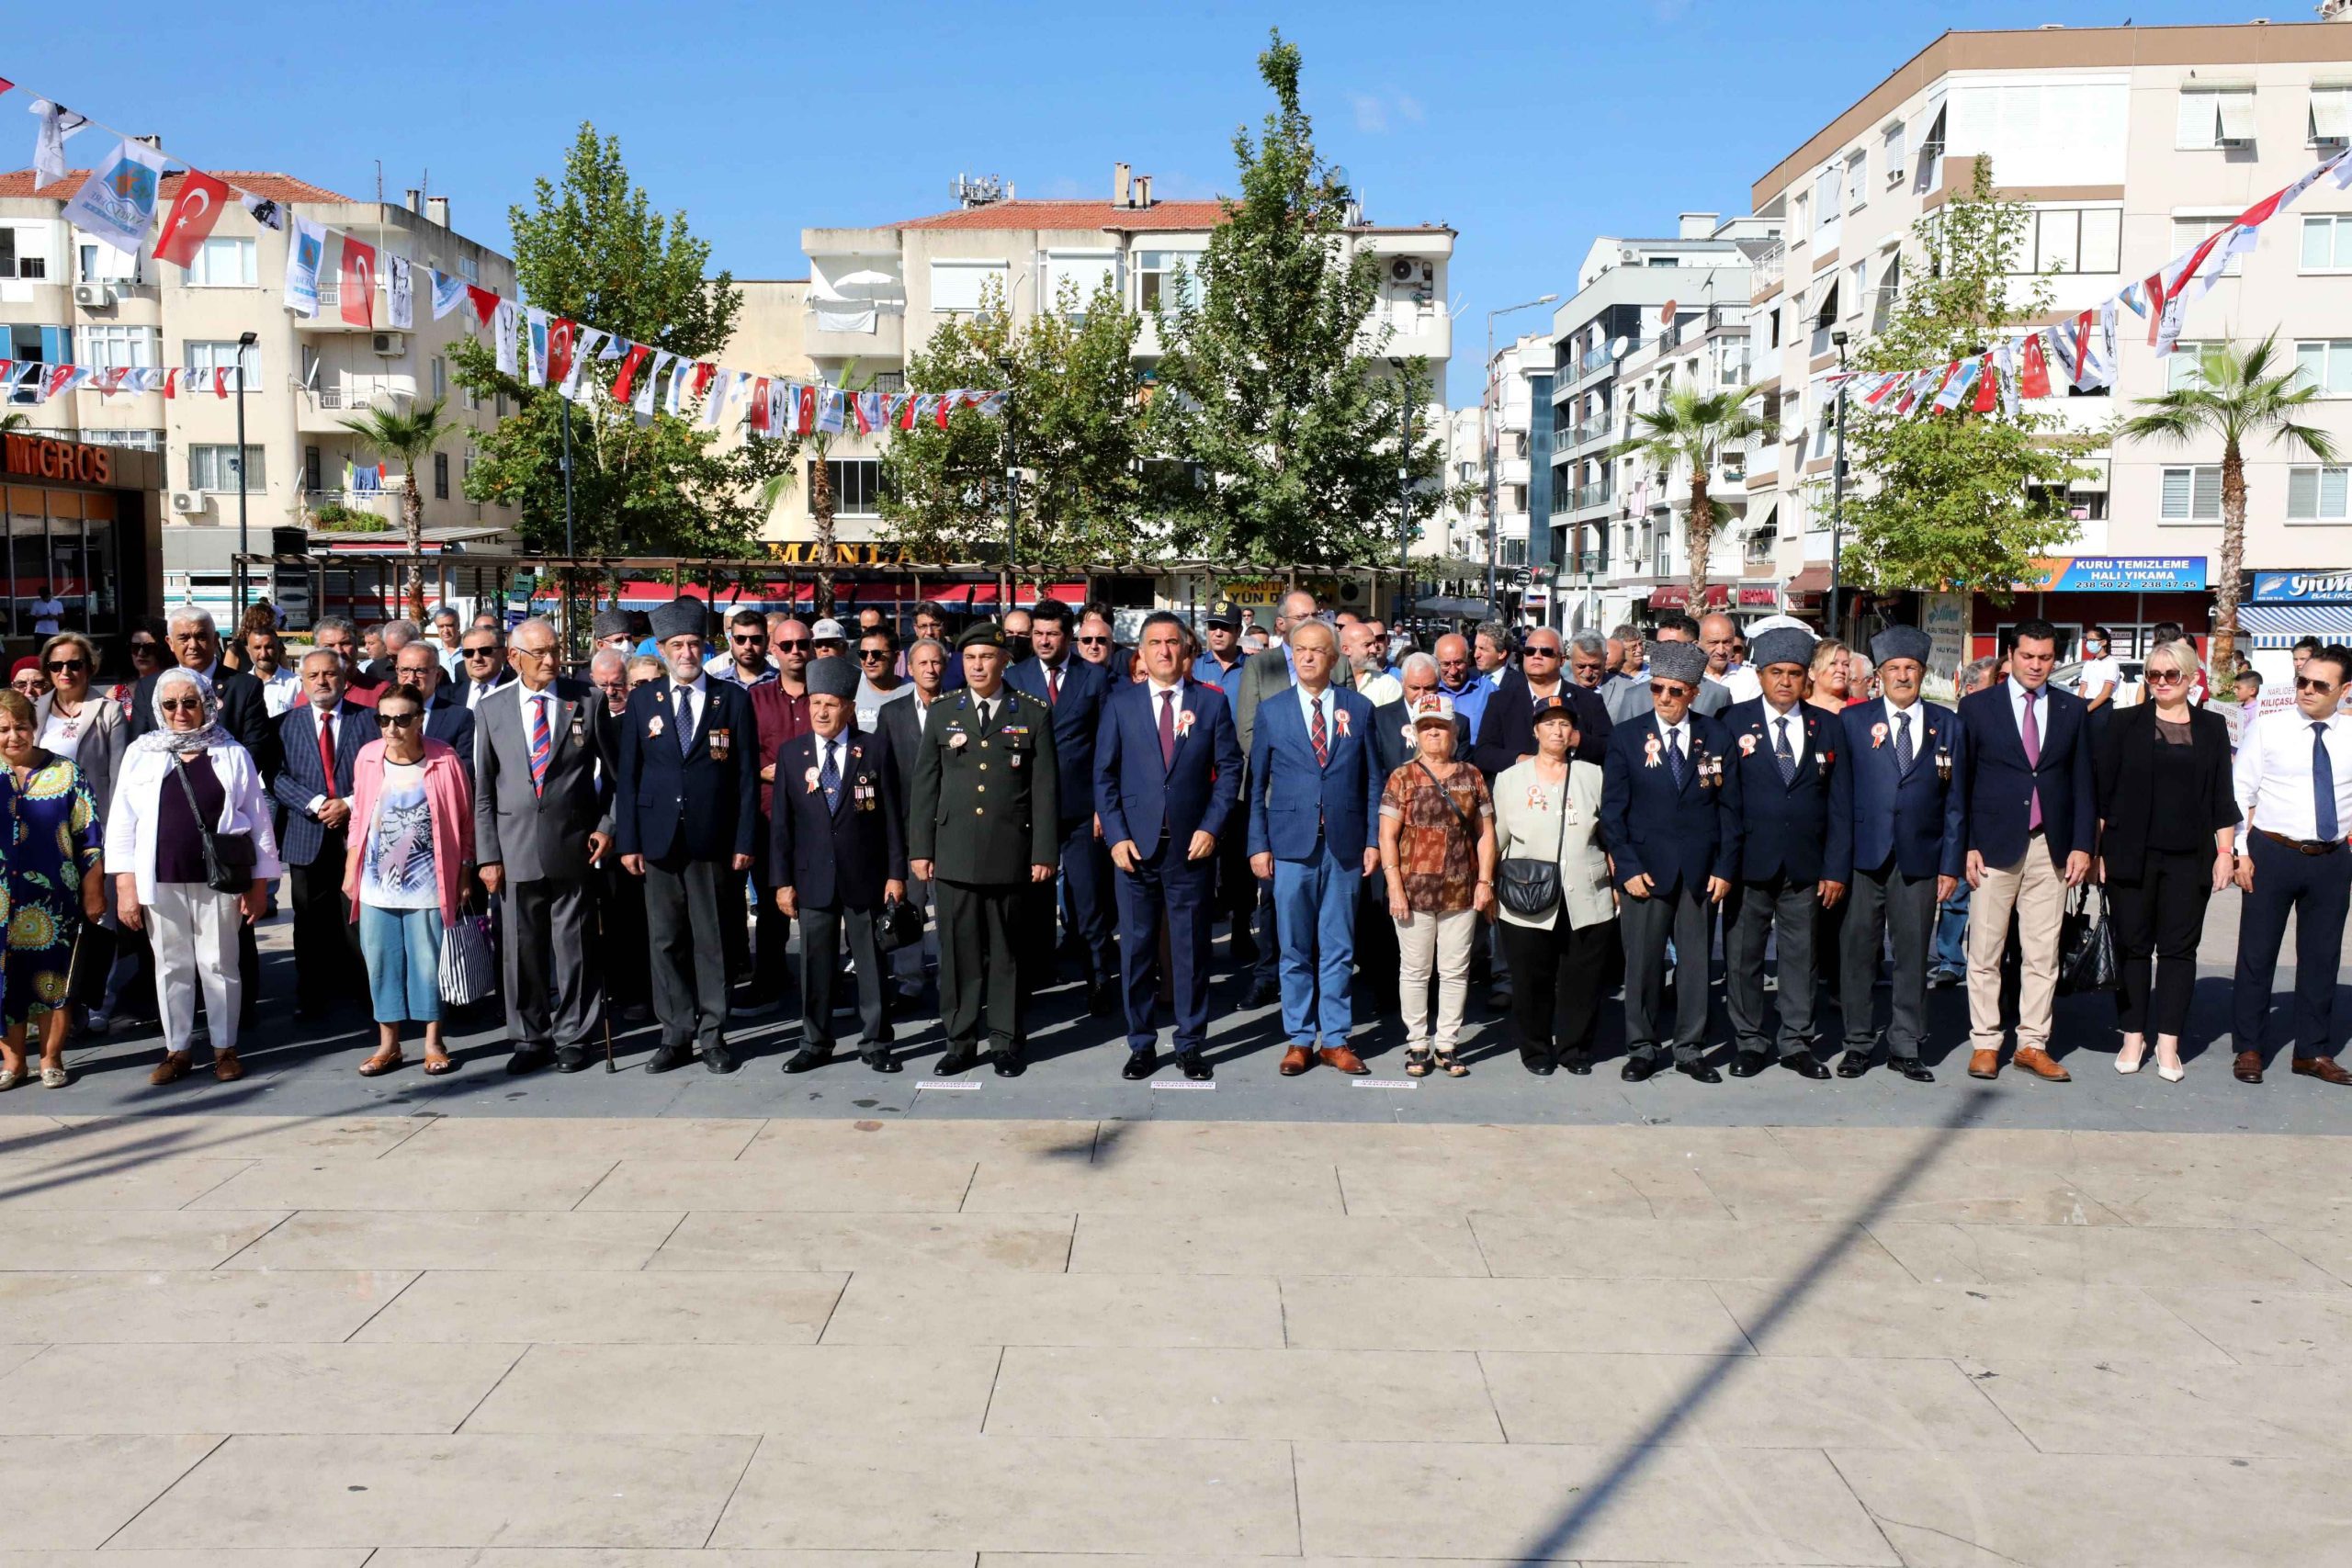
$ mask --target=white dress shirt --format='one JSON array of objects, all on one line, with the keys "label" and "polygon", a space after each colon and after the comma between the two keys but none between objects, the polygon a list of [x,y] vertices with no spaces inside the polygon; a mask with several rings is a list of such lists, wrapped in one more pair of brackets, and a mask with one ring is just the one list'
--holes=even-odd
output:
[{"label": "white dress shirt", "polygon": [[1909,739],[1915,765],[1923,753],[1927,738],[1926,716],[1922,701],[1916,697],[1908,707],[1900,706],[1889,696],[1882,699],[1888,728],[1888,744],[1892,747],[1903,730],[1898,719],[1907,715],[1909,721]]},{"label": "white dress shirt", "polygon": [[1686,765],[1691,760],[1692,733],[1688,718],[1678,724],[1668,724],[1659,716],[1656,721],[1660,736],[1661,762],[1671,767],[1671,755],[1678,750]]},{"label": "white dress shirt", "polygon": [[836,791],[848,783],[848,730],[844,730],[830,739],[811,731],[820,780],[829,756],[834,770]]},{"label": "white dress shirt", "polygon": [[1327,685],[1319,695],[1311,694],[1304,685],[1295,684],[1294,688],[1306,725],[1307,734],[1311,746],[1314,730],[1314,717],[1317,702],[1320,703],[1326,728],[1327,748],[1336,746],[1340,732],[1337,715],[1336,688]]},{"label": "white dress shirt", "polygon": [[[2034,705],[2034,721],[2038,749],[2048,740],[2051,688],[2046,684],[2035,689]],[[2013,675],[2004,685],[2021,743],[2025,731],[2026,689]]]},{"label": "white dress shirt", "polygon": [[678,743],[682,751],[687,748],[693,736],[698,732],[702,710],[708,698],[702,680],[698,679],[691,683],[679,683],[672,677],[673,700],[680,729]]},{"label": "white dress shirt", "polygon": [[2312,724],[2325,724],[2325,745],[2332,770],[2339,839],[2352,832],[2352,719],[2339,713],[2324,721],[2310,720],[2296,707],[2265,713],[2243,730],[2233,765],[2234,795],[2245,825],[2307,841],[2318,837],[2316,805],[2312,786]]},{"label": "white dress shirt", "polygon": [[1736,668],[1727,670],[1719,682],[1729,693],[1730,702],[1739,702],[1759,697],[1761,694],[1759,674],[1753,665],[1744,664]]}]

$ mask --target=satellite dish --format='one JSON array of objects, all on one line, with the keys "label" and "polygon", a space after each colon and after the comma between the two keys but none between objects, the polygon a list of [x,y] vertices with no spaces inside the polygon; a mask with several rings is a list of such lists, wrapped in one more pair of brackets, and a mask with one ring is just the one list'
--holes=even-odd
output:
[{"label": "satellite dish", "polygon": [[1625,353],[1628,346],[1628,340],[1621,335],[1611,339],[1609,345],[1609,352],[1611,357],[1620,357]]}]

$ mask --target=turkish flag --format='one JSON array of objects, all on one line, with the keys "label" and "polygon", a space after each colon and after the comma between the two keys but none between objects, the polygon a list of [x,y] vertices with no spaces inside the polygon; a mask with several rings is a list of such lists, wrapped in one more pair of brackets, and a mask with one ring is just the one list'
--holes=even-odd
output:
[{"label": "turkish flag", "polygon": [[153,254],[155,259],[185,267],[190,265],[204,239],[209,236],[223,207],[231,202],[231,190],[222,181],[191,168],[181,178],[178,192],[167,215]]},{"label": "turkish flag", "polygon": [[2047,398],[2052,393],[2047,358],[2043,347],[2043,333],[2037,333],[2025,341],[2020,376],[2020,391],[2022,396],[2029,399]]},{"label": "turkish flag", "polygon": [[578,324],[570,319],[557,318],[549,322],[548,336],[548,373],[550,383],[560,386],[568,379],[576,347]]},{"label": "turkish flag", "polygon": [[377,266],[377,250],[347,234],[343,237],[340,274],[340,312],[344,321],[364,328],[372,326],[372,304]]},{"label": "turkish flag", "polygon": [[1992,355],[1988,353],[1983,356],[1982,367],[1976,385],[1973,411],[1980,412],[1991,412],[1996,408],[1998,393],[1998,372]]},{"label": "turkish flag", "polygon": [[636,377],[652,352],[646,344],[633,344],[628,347],[615,382],[612,395],[615,402],[629,402]]}]

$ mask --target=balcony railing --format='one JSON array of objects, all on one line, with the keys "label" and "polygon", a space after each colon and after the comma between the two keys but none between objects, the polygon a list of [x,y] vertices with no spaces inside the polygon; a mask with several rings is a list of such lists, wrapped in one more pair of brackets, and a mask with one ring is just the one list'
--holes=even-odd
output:
[{"label": "balcony railing", "polygon": [[1613,357],[1610,345],[1605,344],[1586,352],[1578,360],[1579,375],[1589,375],[1608,365]]},{"label": "balcony railing", "polygon": [[1605,504],[1612,499],[1613,488],[1608,480],[1579,486],[1574,493],[1574,504],[1577,510]]},{"label": "balcony railing", "polygon": [[1786,246],[1776,241],[1751,265],[1751,292],[1760,296],[1781,286],[1785,277]]}]

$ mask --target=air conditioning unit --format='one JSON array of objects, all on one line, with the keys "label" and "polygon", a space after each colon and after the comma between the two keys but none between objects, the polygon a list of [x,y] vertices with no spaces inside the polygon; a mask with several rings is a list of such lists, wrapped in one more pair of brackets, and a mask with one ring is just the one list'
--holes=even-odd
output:
[{"label": "air conditioning unit", "polygon": [[1391,281],[1398,283],[1410,283],[1420,271],[1420,263],[1410,256],[1398,256],[1388,264],[1388,275]]},{"label": "air conditioning unit", "polygon": [[99,309],[111,307],[117,303],[118,296],[113,287],[104,283],[82,283],[74,286],[74,296],[75,304],[84,308]]},{"label": "air conditioning unit", "polygon": [[179,513],[196,513],[206,510],[206,498],[202,492],[193,491],[173,491],[170,497],[171,511]]},{"label": "air conditioning unit", "polygon": [[374,354],[387,357],[401,357],[407,353],[406,333],[399,332],[379,332],[371,333],[371,349]]}]

